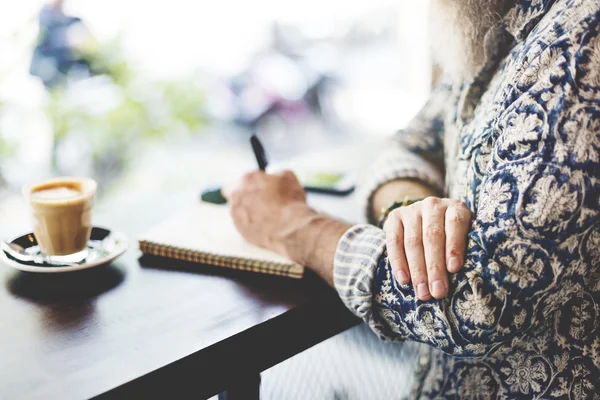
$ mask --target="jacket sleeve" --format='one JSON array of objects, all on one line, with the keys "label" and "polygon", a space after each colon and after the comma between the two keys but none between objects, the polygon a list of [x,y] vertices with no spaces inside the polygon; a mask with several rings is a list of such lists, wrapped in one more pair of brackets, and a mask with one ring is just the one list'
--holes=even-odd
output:
[{"label": "jacket sleeve", "polygon": [[452,276],[448,297],[442,300],[419,301],[411,285],[399,285],[392,276],[386,253],[384,231],[369,225],[357,225],[348,230],[339,242],[334,265],[334,281],[339,294],[349,309],[364,320],[383,338],[391,340],[412,340],[426,343],[458,357],[475,357],[487,354],[500,345],[543,323],[544,319],[582,291],[600,258],[600,103],[597,99],[600,65],[600,39],[588,34],[576,49],[567,51],[550,47],[532,62],[531,70],[524,73],[516,87],[523,93],[500,114],[489,160],[485,163],[475,202],[475,221],[469,234],[465,265],[460,272]]},{"label": "jacket sleeve", "polygon": [[423,182],[439,192],[443,191],[444,186],[443,155],[443,143],[444,123],[450,96],[452,95],[451,86],[445,83],[440,83],[432,92],[428,101],[417,115],[406,128],[397,132],[387,146],[387,150],[380,154],[376,161],[364,175],[368,177],[359,188],[362,193],[361,198],[365,199],[364,207],[367,221],[374,222],[371,213],[371,205],[372,195],[379,187],[387,182],[399,179],[411,179]]}]

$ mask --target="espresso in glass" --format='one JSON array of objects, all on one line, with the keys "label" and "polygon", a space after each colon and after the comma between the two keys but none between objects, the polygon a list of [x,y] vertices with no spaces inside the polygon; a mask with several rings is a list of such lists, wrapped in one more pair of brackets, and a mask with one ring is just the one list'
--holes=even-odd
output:
[{"label": "espresso in glass", "polygon": [[76,262],[83,260],[87,255],[88,244],[92,227],[92,209],[93,199],[97,186],[94,180],[86,178],[76,178],[66,177],[47,180],[24,188],[23,192],[30,205],[33,216],[33,232],[42,253],[58,260]]}]

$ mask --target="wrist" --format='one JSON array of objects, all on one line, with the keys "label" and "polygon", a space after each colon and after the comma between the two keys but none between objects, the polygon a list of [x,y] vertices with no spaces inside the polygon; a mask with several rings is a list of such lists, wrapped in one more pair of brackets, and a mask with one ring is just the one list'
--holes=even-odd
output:
[{"label": "wrist", "polygon": [[410,199],[406,196],[405,199],[401,201],[395,201],[388,206],[387,208],[381,209],[381,214],[377,222],[377,226],[382,229],[383,229],[385,223],[390,213],[396,209],[402,207],[408,206],[423,200],[424,199]]},{"label": "wrist", "polygon": [[318,214],[305,203],[300,202],[287,205],[281,209],[281,226],[270,239],[271,248],[278,253],[296,262],[302,263],[298,254],[299,239],[306,227],[311,225],[314,219],[318,218]]},{"label": "wrist", "polygon": [[285,208],[283,216],[287,223],[276,241],[277,252],[298,263],[313,269],[329,282],[329,273],[321,273],[331,269],[338,241],[350,227],[348,224],[319,214],[306,205],[296,204]]},{"label": "wrist", "polygon": [[434,190],[429,186],[421,182],[414,180],[403,179],[401,180],[396,180],[385,183],[377,189],[371,198],[371,211],[373,220],[376,221],[381,217],[382,209],[386,209],[391,204],[396,201],[400,201],[406,198],[411,199],[422,199],[436,194]]}]

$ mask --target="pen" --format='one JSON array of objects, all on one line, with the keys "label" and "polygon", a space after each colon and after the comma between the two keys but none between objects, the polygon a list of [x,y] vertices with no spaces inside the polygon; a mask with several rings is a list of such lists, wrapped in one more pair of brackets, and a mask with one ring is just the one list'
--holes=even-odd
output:
[{"label": "pen", "polygon": [[265,171],[265,170],[268,165],[268,161],[263,147],[260,141],[257,136],[253,134],[250,139],[251,144],[258,166],[261,171]]},{"label": "pen", "polygon": [[[250,139],[251,144],[258,166],[260,170],[265,171],[268,164],[268,161],[263,147],[260,141],[257,136],[253,134]],[[216,204],[223,204],[228,203],[222,193],[221,188],[209,188],[204,190],[201,194],[201,200],[205,202]]]}]

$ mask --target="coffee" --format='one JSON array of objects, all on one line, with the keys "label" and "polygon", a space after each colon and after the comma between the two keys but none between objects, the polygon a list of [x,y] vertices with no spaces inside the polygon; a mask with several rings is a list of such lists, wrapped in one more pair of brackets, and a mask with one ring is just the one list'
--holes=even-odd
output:
[{"label": "coffee", "polygon": [[30,203],[33,213],[33,233],[43,253],[52,256],[66,256],[80,253],[86,250],[92,227],[92,206],[96,185],[94,180],[82,178],[56,178],[47,181],[29,186],[24,189],[24,193]]},{"label": "coffee", "polygon": [[68,187],[52,187],[52,188],[36,191],[31,194],[31,197],[36,200],[65,200],[79,196],[81,192]]}]

